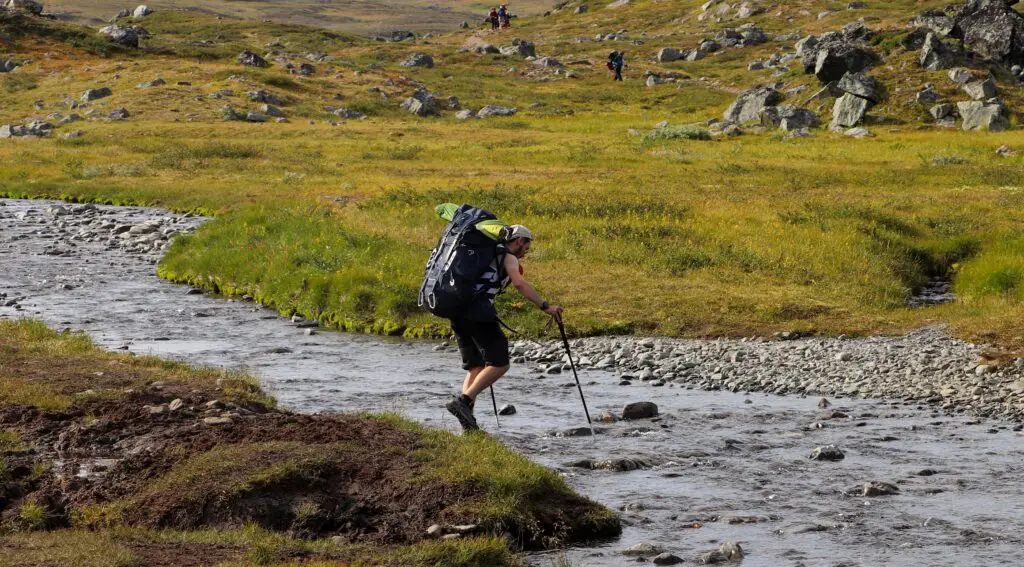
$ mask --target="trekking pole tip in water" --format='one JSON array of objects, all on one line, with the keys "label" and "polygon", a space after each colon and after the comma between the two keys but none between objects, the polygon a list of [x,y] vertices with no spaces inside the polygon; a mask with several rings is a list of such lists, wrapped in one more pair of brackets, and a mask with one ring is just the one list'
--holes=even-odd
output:
[{"label": "trekking pole tip in water", "polygon": [[588,423],[591,429],[591,435],[594,436],[594,432],[591,418],[586,403],[582,388],[571,353],[570,346],[565,331],[563,322],[561,318],[561,313],[555,320],[559,328],[560,333],[574,377],[577,386]]},{"label": "trekking pole tip in water", "polygon": [[500,429],[500,421],[498,415],[499,415],[498,408],[496,403],[496,399],[493,387],[494,385],[490,386],[490,391],[492,399],[492,406],[493,404],[495,418],[498,429]]}]

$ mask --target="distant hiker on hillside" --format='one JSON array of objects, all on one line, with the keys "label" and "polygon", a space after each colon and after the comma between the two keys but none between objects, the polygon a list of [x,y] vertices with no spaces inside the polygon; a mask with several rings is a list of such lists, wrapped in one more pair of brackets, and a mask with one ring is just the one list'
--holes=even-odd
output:
[{"label": "distant hiker on hillside", "polygon": [[613,51],[609,56],[608,68],[614,72],[614,81],[623,81],[622,74],[622,70],[624,66],[624,52],[617,51]]},{"label": "distant hiker on hillside", "polygon": [[500,6],[498,13],[500,21],[501,28],[510,28],[510,20],[511,16],[506,4]]},{"label": "distant hiker on hillside", "polygon": [[492,7],[489,14],[489,19],[491,23],[491,27],[492,31],[499,29],[499,15],[498,11],[496,7]]},{"label": "distant hiker on hillside", "polygon": [[479,430],[473,411],[478,394],[491,386],[508,371],[510,364],[508,340],[502,331],[494,303],[495,297],[511,284],[526,298],[554,319],[560,321],[563,308],[546,302],[524,278],[520,260],[528,254],[534,236],[524,225],[506,226],[490,212],[467,205],[446,204],[438,205],[435,210],[439,217],[449,222],[427,265],[426,276],[419,294],[419,305],[436,315],[449,319],[457,340],[466,374],[460,395],[446,405],[446,409],[458,419],[464,430]]}]

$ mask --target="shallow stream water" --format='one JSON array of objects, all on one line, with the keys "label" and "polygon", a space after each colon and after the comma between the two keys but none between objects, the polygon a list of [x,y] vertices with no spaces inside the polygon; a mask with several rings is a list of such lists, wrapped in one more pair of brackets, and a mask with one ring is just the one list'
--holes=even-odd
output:
[{"label": "shallow stream water", "polygon": [[[622,512],[625,528],[621,538],[566,551],[573,565],[615,566],[637,562],[620,551],[641,541],[655,544],[695,565],[700,555],[726,541],[738,541],[747,553],[742,565],[910,566],[1019,564],[1024,534],[1024,450],[1012,424],[943,415],[931,408],[894,401],[833,399],[833,407],[818,408],[819,399],[691,390],[672,384],[667,387],[621,386],[608,371],[581,372],[591,414],[619,413],[626,402],[653,401],[660,407],[661,419],[601,424],[596,437],[562,437],[551,433],[586,425],[578,394],[570,375],[539,377],[515,367],[496,387],[498,404],[513,403],[519,411],[496,425],[487,399],[481,399],[477,412],[480,425],[535,461],[561,471],[581,493]],[[44,212],[51,202],[0,200],[0,298],[0,318],[35,317],[57,328],[85,329],[102,346],[255,373],[282,405],[301,412],[392,410],[433,426],[459,429],[442,406],[461,384],[458,352],[434,350],[437,343],[393,340],[303,329],[274,313],[248,303],[186,293],[188,288],[156,279],[152,258],[107,245],[70,240]],[[651,467],[625,472],[573,468],[566,464],[585,459],[625,459],[641,461]],[[101,215],[129,224],[167,215],[166,211],[101,206]],[[811,461],[808,457],[815,447],[833,443],[847,455],[839,462]],[[862,484],[878,480],[899,486],[899,495],[861,497]],[[556,554],[530,556],[536,565],[552,565]],[[176,218],[176,226],[193,226],[199,220]]]}]

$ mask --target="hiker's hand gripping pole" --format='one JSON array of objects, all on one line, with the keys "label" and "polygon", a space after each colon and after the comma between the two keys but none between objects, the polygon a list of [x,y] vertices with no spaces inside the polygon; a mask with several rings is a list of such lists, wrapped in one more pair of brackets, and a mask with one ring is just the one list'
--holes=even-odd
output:
[{"label": "hiker's hand gripping pole", "polygon": [[591,429],[592,437],[594,433],[592,423],[582,389],[571,353],[570,346],[565,331],[560,312],[558,317],[553,317],[559,328],[564,347],[568,357],[578,389],[588,423]]}]

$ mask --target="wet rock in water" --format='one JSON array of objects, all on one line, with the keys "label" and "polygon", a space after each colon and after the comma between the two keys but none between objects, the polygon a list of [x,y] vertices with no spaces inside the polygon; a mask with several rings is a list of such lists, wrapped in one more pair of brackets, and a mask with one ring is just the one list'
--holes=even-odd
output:
[{"label": "wet rock in water", "polygon": [[652,558],[651,562],[655,565],[676,565],[682,563],[684,560],[678,556],[668,552],[664,552]]},{"label": "wet rock in water", "polygon": [[576,427],[563,430],[558,430],[551,433],[554,437],[585,437],[603,433],[605,431],[599,428],[583,427]]},{"label": "wet rock in water", "polygon": [[875,481],[871,481],[864,484],[862,488],[862,496],[870,497],[894,495],[899,493],[899,488],[893,484]]},{"label": "wet rock in water", "polygon": [[515,406],[511,404],[506,404],[499,409],[498,414],[502,416],[507,416],[516,414],[517,410]]},{"label": "wet rock in water", "polygon": [[627,420],[655,418],[659,415],[658,407],[654,402],[635,402],[627,404],[624,408],[622,414],[622,419]]},{"label": "wet rock in water", "polygon": [[825,409],[831,406],[833,404],[826,398],[821,398],[817,405],[817,407],[821,409]]},{"label": "wet rock in water", "polygon": [[828,445],[815,448],[809,458],[812,460],[821,461],[828,461],[835,462],[845,459],[845,454],[840,449],[834,445]]},{"label": "wet rock in water", "polygon": [[639,543],[620,551],[624,555],[634,557],[649,557],[658,555],[664,552],[663,548],[657,545],[648,543]]},{"label": "wet rock in water", "polygon": [[699,561],[703,564],[714,564],[726,562],[738,562],[742,560],[744,556],[743,550],[739,544],[735,542],[724,542],[718,549],[702,554]]}]

